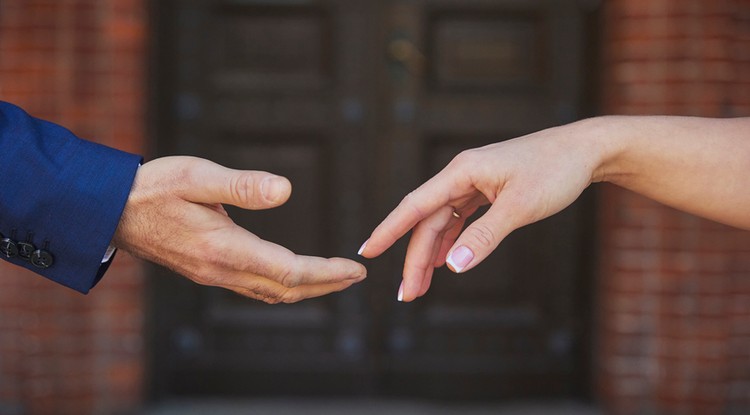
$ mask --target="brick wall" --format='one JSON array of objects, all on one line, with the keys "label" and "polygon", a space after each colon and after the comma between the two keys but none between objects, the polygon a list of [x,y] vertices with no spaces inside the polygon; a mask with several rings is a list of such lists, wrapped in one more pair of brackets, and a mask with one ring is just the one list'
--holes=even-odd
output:
[{"label": "brick wall", "polygon": [[[601,194],[601,259],[598,291],[599,341],[596,392],[611,413],[701,414],[706,413],[750,413],[750,233],[715,224],[668,208],[618,188],[605,186]],[[663,114],[709,116],[750,116],[750,0],[611,0],[605,2],[603,44],[604,75],[602,88],[605,113],[621,114]]]},{"label": "brick wall", "polygon": [[[626,191],[604,186],[601,193],[601,260],[597,302],[599,315],[596,394],[612,413],[739,413],[750,408],[750,235],[672,210]],[[143,342],[143,269],[138,262],[121,253],[111,271],[90,296],[83,296],[29,273],[0,262],[0,413],[75,414],[129,412],[141,402],[144,365]],[[16,103],[38,116],[64,124],[81,136],[129,151],[141,152],[144,146],[144,49],[146,30],[145,0],[1,0],[0,5],[0,99]],[[603,112],[625,114],[682,114],[712,116],[750,116],[750,0],[605,0],[603,54]]]},{"label": "brick wall", "polygon": [[[143,370],[143,271],[140,264],[121,252],[112,269],[90,295],[84,296],[0,261],[0,414],[109,414],[129,411],[141,401]],[[142,152],[144,140],[143,102],[145,93],[144,48],[146,18],[144,0],[1,0],[0,5],[0,99],[18,104],[34,115],[65,125],[80,136],[128,151]]]}]

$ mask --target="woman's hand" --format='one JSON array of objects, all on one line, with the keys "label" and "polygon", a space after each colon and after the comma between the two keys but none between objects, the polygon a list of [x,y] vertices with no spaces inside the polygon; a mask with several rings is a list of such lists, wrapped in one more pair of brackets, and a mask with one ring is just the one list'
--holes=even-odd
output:
[{"label": "woman's hand", "polygon": [[[381,254],[412,228],[413,232],[407,249],[399,300],[410,301],[425,294],[429,287],[434,268],[447,264],[453,271],[459,273],[469,270],[484,260],[510,232],[525,225],[541,220],[563,209],[573,202],[592,181],[599,154],[598,149],[582,140],[578,135],[580,126],[573,125],[542,131],[523,137],[465,151],[458,155],[438,174],[404,198],[375,230],[359,252],[370,259]],[[461,232],[467,220],[481,205],[492,204],[485,214],[471,223]]]}]

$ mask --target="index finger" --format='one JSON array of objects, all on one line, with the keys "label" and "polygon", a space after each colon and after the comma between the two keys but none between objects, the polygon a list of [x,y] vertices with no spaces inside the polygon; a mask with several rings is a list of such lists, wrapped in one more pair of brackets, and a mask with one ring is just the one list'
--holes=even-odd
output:
[{"label": "index finger", "polygon": [[368,258],[376,257],[384,252],[418,223],[449,203],[451,199],[451,190],[455,185],[448,174],[443,171],[429,180],[412,192],[408,194],[390,214],[378,225],[361,249],[359,254]]}]

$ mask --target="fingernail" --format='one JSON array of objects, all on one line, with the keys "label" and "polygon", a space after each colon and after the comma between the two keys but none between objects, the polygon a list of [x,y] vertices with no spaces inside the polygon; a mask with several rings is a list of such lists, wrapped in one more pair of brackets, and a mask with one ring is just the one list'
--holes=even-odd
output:
[{"label": "fingernail", "polygon": [[361,256],[362,253],[366,247],[367,243],[370,240],[368,239],[362,244],[357,253],[357,254]]},{"label": "fingernail", "polygon": [[402,280],[400,287],[398,291],[397,299],[399,302],[403,302],[403,282]]},{"label": "fingernail", "polygon": [[263,196],[267,201],[272,202],[276,202],[280,200],[284,195],[286,191],[286,179],[278,176],[272,176],[264,179],[261,183],[261,192]]},{"label": "fingernail", "polygon": [[471,261],[474,257],[474,253],[467,247],[462,245],[453,250],[446,260],[446,262],[456,273],[460,273]]}]

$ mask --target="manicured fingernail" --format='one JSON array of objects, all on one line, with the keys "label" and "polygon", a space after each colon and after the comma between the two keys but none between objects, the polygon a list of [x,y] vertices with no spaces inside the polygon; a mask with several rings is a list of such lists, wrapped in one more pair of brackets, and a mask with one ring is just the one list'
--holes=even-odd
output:
[{"label": "manicured fingernail", "polygon": [[454,272],[459,273],[469,264],[474,257],[474,253],[467,247],[462,245],[453,250],[450,254],[446,260],[446,262]]},{"label": "manicured fingernail", "polygon": [[369,239],[363,243],[358,251],[358,253],[357,254],[361,256],[362,253],[366,247],[367,243],[369,240]]},{"label": "manicured fingernail", "polygon": [[400,302],[404,301],[403,300],[403,282],[402,280],[400,287],[398,291],[397,300]]},{"label": "manicured fingernail", "polygon": [[271,176],[265,178],[261,183],[261,192],[263,196],[267,201],[272,202],[277,202],[283,197],[286,192],[286,179],[278,176]]}]

